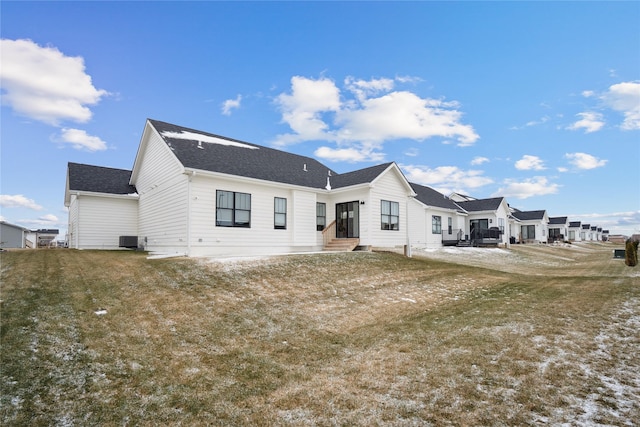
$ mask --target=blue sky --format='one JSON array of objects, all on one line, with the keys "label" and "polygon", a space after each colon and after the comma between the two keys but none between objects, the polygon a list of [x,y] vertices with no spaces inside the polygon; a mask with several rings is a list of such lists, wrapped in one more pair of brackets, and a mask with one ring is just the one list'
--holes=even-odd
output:
[{"label": "blue sky", "polygon": [[43,2],[1,2],[1,218],[29,228],[67,228],[67,214],[63,202],[67,161],[131,170],[147,117],[313,157],[341,173],[389,161],[398,163],[409,180],[447,193],[458,191],[478,198],[504,196],[512,206],[524,210],[546,209],[550,216],[566,216],[626,235],[640,231],[640,2]]}]

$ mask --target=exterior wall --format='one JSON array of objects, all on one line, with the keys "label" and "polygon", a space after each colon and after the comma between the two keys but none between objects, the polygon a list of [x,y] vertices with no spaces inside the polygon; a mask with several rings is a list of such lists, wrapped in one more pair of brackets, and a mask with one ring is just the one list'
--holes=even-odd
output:
[{"label": "exterior wall", "polygon": [[[409,202],[409,191],[403,183],[403,179],[396,174],[394,169],[390,169],[376,180],[370,191],[368,200],[365,200],[365,210],[368,214],[368,218],[361,224],[369,231],[363,240],[361,233],[361,244],[370,246],[381,247],[393,247],[402,246],[408,244],[409,231],[409,224],[407,224],[407,210]],[[391,201],[399,203],[399,230],[381,230],[381,200]]]},{"label": "exterior wall", "polygon": [[567,235],[568,240],[573,241],[581,241],[581,231],[582,231],[581,227],[569,227],[568,230],[568,237]]},{"label": "exterior wall", "polygon": [[[442,242],[443,238],[452,239],[457,239],[457,230],[462,230],[462,237],[469,232],[465,231],[464,217],[456,213],[446,209],[441,209],[434,207],[428,207],[416,200],[409,201],[409,214],[410,242],[413,247],[422,248],[439,248],[443,246]],[[432,216],[441,216],[441,229],[442,233],[438,234],[432,232]],[[453,234],[450,238],[448,235],[448,218],[452,219],[452,230]]]},{"label": "exterior wall", "polygon": [[529,238],[525,240],[522,237],[520,240],[525,243],[547,243],[548,233],[547,225],[545,220],[522,220],[519,227],[533,225],[535,226],[535,238],[533,239]]},{"label": "exterior wall", "polygon": [[77,249],[119,249],[119,237],[124,235],[133,236],[138,236],[138,207],[136,198],[82,195],[72,195],[69,210],[69,247]]},{"label": "exterior wall", "polygon": [[188,232],[188,176],[184,174],[181,166],[159,135],[147,127],[142,144],[144,151],[138,154],[142,156],[137,160],[135,182],[133,182],[139,192],[139,235],[143,241],[145,249],[153,252],[172,253],[186,253],[188,248],[187,236]]},{"label": "exterior wall", "polygon": [[25,233],[23,229],[9,224],[4,223],[0,223],[0,242],[2,242],[0,247],[5,248],[25,248]]},{"label": "exterior wall", "polygon": [[[196,175],[189,184],[190,202],[190,241],[189,254],[195,256],[245,256],[300,252],[317,251],[322,249],[322,234],[316,231],[316,202],[318,198],[314,190],[293,189],[281,185],[216,176]],[[216,190],[247,193],[251,195],[250,228],[216,226]],[[274,197],[286,198],[287,204],[286,229],[274,229]],[[327,225],[332,219],[330,215],[333,205],[327,204]]]}]

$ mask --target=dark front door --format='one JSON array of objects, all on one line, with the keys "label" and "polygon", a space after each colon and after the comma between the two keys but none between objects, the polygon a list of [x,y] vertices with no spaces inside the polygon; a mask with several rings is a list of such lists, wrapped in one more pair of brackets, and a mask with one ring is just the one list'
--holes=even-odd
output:
[{"label": "dark front door", "polygon": [[341,203],[336,205],[336,238],[352,238],[359,237],[359,201],[353,201],[355,202]]}]

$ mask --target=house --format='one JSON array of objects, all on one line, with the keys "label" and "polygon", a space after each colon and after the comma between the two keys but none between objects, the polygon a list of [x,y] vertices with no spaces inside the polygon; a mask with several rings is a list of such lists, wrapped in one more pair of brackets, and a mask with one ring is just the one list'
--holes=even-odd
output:
[{"label": "house", "polygon": [[78,249],[119,249],[121,236],[138,236],[138,196],[135,186],[130,185],[131,171],[111,168],[73,163],[68,163],[64,204],[69,210],[68,230],[67,243],[68,247]]},{"label": "house", "polygon": [[59,233],[59,229],[38,229],[36,230],[31,230],[27,233],[26,238],[26,243],[27,247],[34,248],[41,248],[52,247],[56,246],[55,239]]},{"label": "house", "polygon": [[115,249],[134,239],[137,246],[159,254],[197,256],[237,256],[319,251],[337,241],[351,247],[396,247],[409,243],[408,203],[416,194],[396,164],[391,162],[339,175],[314,159],[151,119],[146,122],[132,171],[69,163],[64,204],[69,207],[69,246],[75,248],[94,248]]},{"label": "house", "polygon": [[580,221],[570,221],[569,223],[568,234],[568,239],[570,242],[581,241],[581,229],[582,229]]},{"label": "house", "polygon": [[436,248],[444,246],[454,246],[463,241],[468,241],[468,234],[465,227],[465,222],[468,215],[458,204],[443,194],[427,186],[410,183],[416,195],[409,203],[410,241],[413,246],[425,248]]},{"label": "house", "polygon": [[549,219],[546,210],[523,211],[515,210],[512,215],[520,221],[520,235],[519,239],[521,243],[547,243],[548,230],[547,230]]},{"label": "house", "polygon": [[0,221],[0,248],[4,249],[9,248],[26,248],[26,236],[28,232],[29,234],[29,229],[3,221]]},{"label": "house", "polygon": [[501,244],[507,245],[511,243],[511,232],[507,227],[511,213],[509,206],[505,198],[501,197],[482,199],[476,199],[466,196],[466,200],[462,200],[456,192],[449,197],[459,200],[455,203],[467,213],[464,230],[468,230],[465,239],[469,240],[474,246],[498,245]]},{"label": "house", "polygon": [[569,224],[568,217],[564,216],[560,217],[550,217],[548,223],[548,243],[558,242],[562,242],[568,239],[569,229]]}]

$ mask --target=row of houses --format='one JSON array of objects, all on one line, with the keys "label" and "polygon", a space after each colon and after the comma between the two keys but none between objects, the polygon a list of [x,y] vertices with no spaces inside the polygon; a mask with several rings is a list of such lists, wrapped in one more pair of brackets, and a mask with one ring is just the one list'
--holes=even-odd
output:
[{"label": "row of houses", "polygon": [[132,170],[127,170],[75,163],[68,163],[64,205],[69,208],[68,247],[79,249],[95,249],[140,248],[158,254],[194,256],[241,256],[321,251],[325,249],[384,248],[396,247],[429,248],[450,245],[509,245],[519,243],[544,243],[562,240],[605,240],[607,232],[598,227],[568,221],[567,217],[549,217],[546,211],[521,211],[510,207],[504,197],[480,199],[457,193],[446,196],[429,187],[409,182],[394,161],[346,173],[337,173],[315,159],[184,127],[149,119],[145,125]]},{"label": "row of houses", "polygon": [[4,249],[11,248],[37,248],[50,247],[58,244],[55,240],[59,233],[59,229],[30,229],[4,221],[0,221],[0,248]]}]

